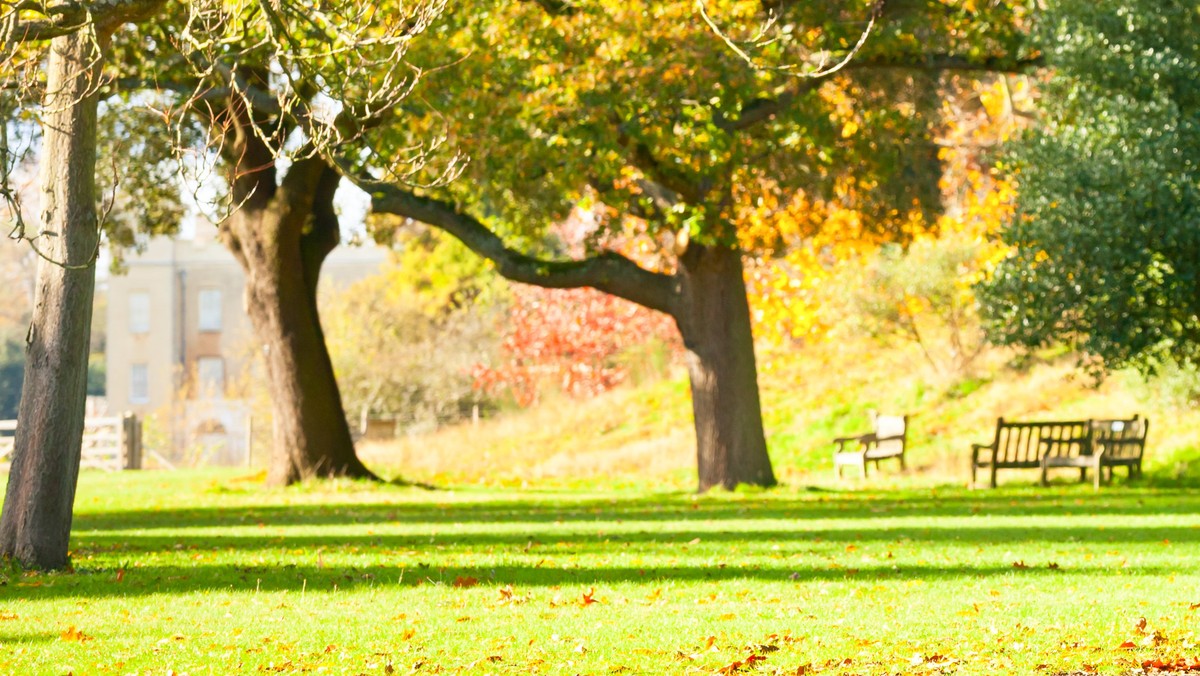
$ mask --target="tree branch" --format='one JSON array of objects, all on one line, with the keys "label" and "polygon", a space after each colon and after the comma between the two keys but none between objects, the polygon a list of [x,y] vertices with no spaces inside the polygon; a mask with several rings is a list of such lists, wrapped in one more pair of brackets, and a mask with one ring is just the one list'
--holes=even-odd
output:
[{"label": "tree branch", "polygon": [[110,34],[122,25],[146,19],[163,4],[163,0],[105,0],[91,3],[67,2],[44,8],[30,7],[30,3],[5,0],[0,3],[0,20],[7,21],[10,14],[34,8],[44,12],[45,19],[16,19],[13,38],[17,42],[32,42],[43,41],[70,34],[91,23],[101,35]]},{"label": "tree branch", "polygon": [[437,227],[460,240],[475,253],[492,261],[501,275],[510,280],[548,288],[568,288],[591,287],[674,317],[678,293],[677,281],[673,276],[646,270],[627,258],[614,252],[607,252],[581,260],[557,261],[538,259],[508,248],[500,238],[481,222],[447,202],[415,194],[390,184],[378,184],[366,179],[350,177],[354,182],[370,194],[374,211],[401,216]]},{"label": "tree branch", "polygon": [[[840,71],[897,69],[935,71],[980,71],[1004,73],[1024,73],[1044,65],[1044,58],[1040,56],[1022,58],[992,57],[977,59],[951,54],[926,54],[903,58],[860,58],[845,65]],[[796,85],[773,99],[757,99],[745,106],[737,118],[727,118],[718,114],[714,123],[716,127],[728,132],[743,130],[770,119],[786,110],[802,95],[818,87],[836,73],[830,73],[823,76],[798,81]]]}]

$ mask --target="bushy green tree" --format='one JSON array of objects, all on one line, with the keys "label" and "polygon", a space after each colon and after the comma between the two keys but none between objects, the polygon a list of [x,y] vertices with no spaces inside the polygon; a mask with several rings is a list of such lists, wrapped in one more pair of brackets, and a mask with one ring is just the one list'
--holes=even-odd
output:
[{"label": "bushy green tree", "polygon": [[1019,182],[1018,215],[1003,236],[1017,251],[1001,264],[982,295],[992,336],[1002,342],[1033,347],[1065,342],[1113,367],[1132,364],[1150,369],[1163,360],[1194,364],[1200,361],[1200,79],[1200,9],[1195,2],[1174,0],[1100,1],[1067,0],[1053,4],[1042,38],[1053,75],[1043,86],[1041,123],[1016,144],[1009,159]]}]

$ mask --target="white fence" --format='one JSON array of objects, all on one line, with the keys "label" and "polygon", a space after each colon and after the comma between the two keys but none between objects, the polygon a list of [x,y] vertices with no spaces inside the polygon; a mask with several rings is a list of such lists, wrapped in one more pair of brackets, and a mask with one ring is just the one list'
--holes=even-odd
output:
[{"label": "white fence", "polygon": [[[81,469],[98,469],[106,471],[118,471],[124,469],[140,469],[142,460],[141,433],[141,421],[135,414],[127,414],[121,417],[85,418],[81,452]],[[0,468],[6,471],[11,460],[18,420],[5,420],[0,422]]]}]

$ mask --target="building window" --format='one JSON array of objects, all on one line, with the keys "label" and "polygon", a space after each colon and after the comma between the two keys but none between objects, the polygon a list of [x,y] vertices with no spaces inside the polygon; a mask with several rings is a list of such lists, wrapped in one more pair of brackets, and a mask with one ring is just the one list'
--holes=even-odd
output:
[{"label": "building window", "polygon": [[150,297],[148,293],[144,292],[134,292],[129,297],[129,329],[132,334],[144,334],[149,332],[150,328]]},{"label": "building window", "polygon": [[129,401],[133,404],[143,404],[149,402],[149,391],[148,364],[132,364],[130,375],[130,388]]},{"label": "building window", "polygon": [[197,360],[197,375],[198,395],[203,398],[220,398],[224,397],[225,384],[224,361],[219,357],[202,357]]},{"label": "building window", "polygon": [[199,330],[205,332],[218,332],[222,330],[222,294],[220,289],[200,289],[198,301],[199,311]]}]

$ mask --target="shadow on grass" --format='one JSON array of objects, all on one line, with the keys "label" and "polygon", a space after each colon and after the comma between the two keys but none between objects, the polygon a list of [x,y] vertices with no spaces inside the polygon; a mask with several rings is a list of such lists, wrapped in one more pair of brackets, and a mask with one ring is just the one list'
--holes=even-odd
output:
[{"label": "shadow on grass", "polygon": [[54,632],[32,633],[8,633],[0,630],[0,645],[7,644],[19,644],[46,643],[60,639],[60,635]]},{"label": "shadow on grass", "polygon": [[[115,570],[81,570],[73,574],[44,575],[15,589],[9,587],[5,596],[15,592],[25,600],[77,597],[95,598],[198,593],[241,593],[274,592],[308,593],[405,588],[441,588],[448,591],[462,585],[498,586],[551,590],[570,585],[604,588],[626,583],[657,585],[672,583],[762,581],[787,584],[817,581],[843,582],[932,581],[951,579],[1031,578],[1067,580],[1081,576],[1094,577],[1098,569],[1034,566],[1018,569],[1009,564],[988,566],[942,565],[923,564],[911,566],[865,565],[855,568],[824,566],[803,566],[673,565],[654,567],[554,568],[518,565],[426,567],[374,566],[346,567],[289,564],[274,566],[201,565],[196,567],[171,565],[139,567],[127,570],[117,583]],[[1137,575],[1168,575],[1176,571],[1174,567],[1147,566],[1137,568]]]},{"label": "shadow on grass", "polygon": [[379,502],[128,510],[76,514],[73,532],[137,529],[179,529],[253,525],[276,526],[319,526],[390,523],[425,524],[505,523],[552,524],[563,522],[677,522],[786,520],[801,524],[827,519],[874,521],[900,517],[928,518],[974,516],[1136,516],[1200,514],[1200,492],[1183,490],[1112,490],[1095,493],[1070,488],[1033,491],[965,491],[944,495],[931,495],[929,491],[907,494],[840,492],[821,492],[802,497],[750,496],[703,496],[674,493],[643,497],[581,498],[566,494],[535,495],[532,499],[503,499],[474,502],[449,500],[399,504],[386,502],[393,494],[378,493]]},{"label": "shadow on grass", "polygon": [[[483,584],[553,587],[563,585],[754,580],[789,581],[983,579],[1002,576],[1153,575],[1177,572],[1178,568],[1141,565],[1124,573],[1100,559],[1082,568],[1014,567],[1000,547],[1030,545],[1035,553],[1079,545],[1111,547],[1112,543],[1185,545],[1200,542],[1200,528],[1178,518],[1200,514],[1200,494],[1181,490],[1112,489],[1098,493],[1059,486],[1048,490],[1018,489],[979,492],[819,493],[703,496],[676,494],[630,497],[576,497],[569,494],[526,494],[525,499],[501,498],[457,503],[433,492],[416,503],[393,504],[397,497],[412,499],[411,494],[380,492],[356,496],[353,502],[319,505],[222,506],[81,513],[76,516],[73,544],[77,573],[28,577],[12,574],[0,589],[0,599],[129,596],[217,591],[348,590],[368,587],[452,584],[458,578],[476,578]],[[978,565],[905,561],[919,553],[974,550]],[[850,543],[897,550],[899,559],[867,561],[842,556]],[[581,556],[647,556],[660,565],[649,567],[618,558],[615,565],[577,565]],[[371,556],[372,563],[359,567],[320,565],[319,550],[331,556]],[[119,583],[115,570],[89,568],[88,556],[130,561]],[[491,559],[496,565],[453,565],[466,556]],[[1133,526],[1128,517],[1164,517],[1161,523]],[[1071,524],[1040,517],[1101,517]],[[835,566],[843,557],[858,570]],[[985,548],[996,545],[994,560]]]}]

